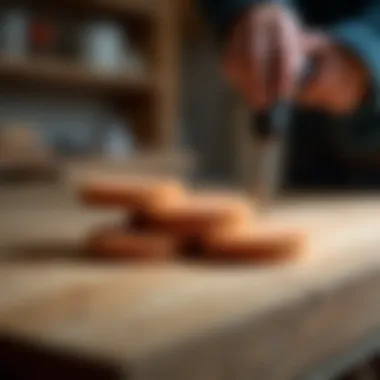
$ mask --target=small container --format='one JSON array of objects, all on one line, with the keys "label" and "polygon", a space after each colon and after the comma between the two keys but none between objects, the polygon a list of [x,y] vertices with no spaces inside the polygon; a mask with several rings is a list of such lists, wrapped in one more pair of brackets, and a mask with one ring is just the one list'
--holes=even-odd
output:
[{"label": "small container", "polygon": [[123,43],[123,31],[121,27],[117,22],[105,21],[97,21],[91,23],[84,27],[84,31],[82,34],[82,50],[85,63],[95,68],[113,72],[121,70],[122,68],[124,52]]},{"label": "small container", "polygon": [[32,55],[44,56],[50,57],[55,56],[58,52],[58,27],[55,20],[49,15],[35,15],[31,21],[29,27],[29,44],[28,48]]},{"label": "small container", "polygon": [[27,34],[29,26],[29,20],[30,16],[26,10],[22,8],[16,8],[12,9],[2,9],[0,18],[1,52],[8,56],[17,57],[25,57],[27,50]]},{"label": "small container", "polygon": [[130,156],[133,150],[133,138],[129,131],[127,126],[123,123],[119,122],[117,120],[112,122],[105,132],[103,146],[103,152],[106,158],[112,161],[122,161]]}]

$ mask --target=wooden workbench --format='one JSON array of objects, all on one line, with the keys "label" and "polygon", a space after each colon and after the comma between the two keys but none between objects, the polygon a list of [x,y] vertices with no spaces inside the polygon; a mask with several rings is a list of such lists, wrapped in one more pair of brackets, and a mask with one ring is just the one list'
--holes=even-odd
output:
[{"label": "wooden workbench", "polygon": [[[305,226],[310,232],[310,244],[304,258],[286,265],[266,267],[223,267],[180,263],[162,266],[102,265],[75,259],[74,254],[66,256],[69,244],[78,245],[88,228],[95,223],[118,218],[115,214],[96,214],[56,201],[37,190],[34,195],[44,199],[43,204],[27,202],[23,194],[0,195],[2,214],[0,225],[2,253],[9,258],[12,239],[27,245],[43,244],[43,236],[49,236],[48,245],[53,255],[50,260],[26,260],[25,253],[32,256],[37,250],[26,251],[18,260],[3,260],[0,269],[0,355],[14,373],[38,373],[37,378],[86,378],[85,373],[94,378],[123,378],[143,380],[180,380],[240,379],[281,380],[300,378],[317,366],[351,349],[380,328],[380,199],[347,199],[308,201],[282,205],[275,214],[277,218]],[[62,239],[67,243],[65,253],[57,248]],[[19,205],[11,209],[10,198]]]}]

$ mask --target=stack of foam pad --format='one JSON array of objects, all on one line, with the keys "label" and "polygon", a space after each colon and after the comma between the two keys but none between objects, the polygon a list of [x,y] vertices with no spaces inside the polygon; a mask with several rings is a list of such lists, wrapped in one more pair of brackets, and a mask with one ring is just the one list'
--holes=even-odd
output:
[{"label": "stack of foam pad", "polygon": [[251,261],[252,262],[285,260],[298,256],[302,249],[305,240],[302,232],[283,225],[277,225],[259,218],[255,213],[254,206],[251,201],[243,196],[214,191],[196,191],[186,187],[183,183],[172,180],[163,180],[146,179],[142,180],[130,180],[122,182],[102,181],[88,183],[81,188],[80,195],[85,205],[98,208],[114,208],[126,211],[126,220],[119,226],[110,226],[92,232],[88,239],[87,248],[92,254],[103,258],[122,259],[138,261],[153,261],[172,260],[184,258],[196,258],[204,260],[217,260],[229,262]]}]

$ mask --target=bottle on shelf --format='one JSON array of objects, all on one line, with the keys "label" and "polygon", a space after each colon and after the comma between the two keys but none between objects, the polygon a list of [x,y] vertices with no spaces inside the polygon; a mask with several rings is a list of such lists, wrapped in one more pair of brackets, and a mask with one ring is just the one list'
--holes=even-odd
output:
[{"label": "bottle on shelf", "polygon": [[114,161],[122,161],[130,156],[133,150],[133,138],[129,131],[128,126],[121,122],[117,120],[113,120],[110,124],[105,133],[103,143],[103,153],[106,160]]},{"label": "bottle on shelf", "polygon": [[52,16],[48,14],[34,14],[31,20],[29,27],[29,35],[28,41],[29,51],[32,56],[45,57],[54,57],[58,52],[58,29],[57,24]]},{"label": "bottle on shelf", "polygon": [[82,49],[83,59],[85,63],[95,69],[99,69],[104,71],[115,72],[120,71],[122,67],[123,55],[123,43],[124,38],[122,29],[118,22],[110,21],[98,21],[90,22],[85,25],[83,33],[81,34],[82,40]]},{"label": "bottle on shelf", "polygon": [[24,58],[27,51],[27,36],[28,32],[30,15],[26,9],[19,7],[21,8],[8,8],[0,10],[0,52],[5,55],[11,57]]}]

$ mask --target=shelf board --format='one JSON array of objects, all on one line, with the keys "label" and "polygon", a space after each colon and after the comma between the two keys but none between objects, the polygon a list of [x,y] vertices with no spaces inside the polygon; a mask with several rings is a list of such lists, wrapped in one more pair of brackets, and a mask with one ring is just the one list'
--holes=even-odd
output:
[{"label": "shelf board", "polygon": [[155,16],[157,13],[156,11],[159,5],[157,1],[139,0],[85,0],[82,4],[83,7],[87,7],[89,9],[104,11],[117,14],[122,14],[134,16],[149,17]]},{"label": "shelf board", "polygon": [[107,13],[122,16],[143,18],[148,19],[153,18],[157,15],[157,11],[159,4],[159,0],[79,0],[57,0],[53,1],[49,0],[4,0],[4,4],[11,4],[15,1],[19,4],[34,8],[44,7],[44,8],[60,10],[61,9],[66,9],[74,11],[83,11],[93,13]]},{"label": "shelf board", "polygon": [[109,73],[102,71],[96,71],[83,65],[43,59],[18,59],[2,56],[0,55],[0,82],[28,84],[29,85],[47,86],[81,90],[90,90],[105,93],[140,94],[146,94],[151,92],[154,86],[152,80],[146,76],[139,74],[125,72],[121,73]]}]

